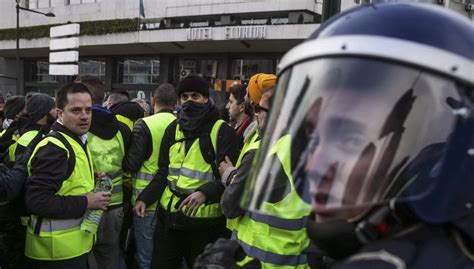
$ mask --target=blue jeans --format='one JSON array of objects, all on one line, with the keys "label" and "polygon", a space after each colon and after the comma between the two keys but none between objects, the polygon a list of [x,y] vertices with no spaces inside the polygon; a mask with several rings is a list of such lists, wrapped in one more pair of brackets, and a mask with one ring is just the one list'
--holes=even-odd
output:
[{"label": "blue jeans", "polygon": [[137,253],[137,258],[140,268],[141,269],[150,269],[151,262],[153,250],[153,238],[155,230],[157,220],[154,216],[155,211],[148,211],[146,217],[142,218],[134,215],[133,224],[134,238],[135,238]]}]

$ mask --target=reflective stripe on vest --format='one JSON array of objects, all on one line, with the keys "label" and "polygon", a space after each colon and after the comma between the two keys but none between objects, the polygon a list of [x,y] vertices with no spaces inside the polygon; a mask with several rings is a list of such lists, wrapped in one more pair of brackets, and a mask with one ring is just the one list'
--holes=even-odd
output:
[{"label": "reflective stripe on vest", "polygon": [[122,162],[125,155],[125,146],[124,139],[121,132],[117,131],[113,137],[109,139],[102,138],[90,132],[88,133],[87,138],[89,147],[92,153],[92,161],[94,165],[94,171],[97,173],[104,173],[111,179],[113,184],[111,200],[109,206],[119,205],[123,203],[123,191],[122,193],[123,177]]},{"label": "reflective stripe on vest", "polygon": [[180,168],[170,168],[169,171],[169,175],[179,177],[180,175],[198,180],[205,181],[211,181],[215,178],[213,172],[203,172],[182,167]]},{"label": "reflective stripe on vest", "polygon": [[[39,230],[41,232],[54,232],[72,229],[75,228],[79,228],[81,224],[82,220],[82,218],[78,218],[80,219],[45,219],[41,222],[41,226]],[[30,218],[28,221],[28,227],[31,229],[35,230],[36,228],[37,223],[37,219],[35,218]]]},{"label": "reflective stripe on vest", "polygon": [[287,230],[292,231],[297,231],[302,229],[305,228],[308,220],[308,216],[298,219],[285,219],[264,214],[261,214],[253,212],[247,212],[246,215],[253,220],[262,223],[264,223],[275,228]]},{"label": "reflective stripe on vest", "polygon": [[[91,251],[93,244],[95,235],[87,233],[80,230],[80,225],[81,219],[56,219],[42,218],[39,234],[35,233],[37,216],[31,215],[27,229],[25,249],[25,255],[30,258],[37,260],[63,260],[78,257]],[[28,163],[28,174],[31,174],[31,161],[40,149],[50,143],[51,143],[64,150],[69,158],[70,154],[74,154],[75,158],[75,165],[69,178],[63,181],[60,188],[56,193],[57,196],[83,196],[87,193],[93,191],[94,187],[93,165],[89,157],[91,154],[87,145],[84,147],[66,134],[59,132],[70,145],[74,153],[69,152],[66,146],[57,138],[48,136],[38,143],[31,156]]]},{"label": "reflective stripe on vest", "polygon": [[280,268],[280,266],[298,266],[298,268],[309,268],[304,250],[310,246],[310,241],[306,233],[306,223],[312,207],[301,199],[295,189],[293,181],[290,156],[291,152],[291,135],[285,135],[278,140],[270,151],[267,158],[272,161],[276,158],[280,163],[290,187],[290,192],[279,201],[274,203],[263,202],[259,212],[250,212],[241,217],[236,228],[233,232],[233,237],[241,244],[247,255],[247,261],[253,259],[259,259],[263,264],[263,268]]},{"label": "reflective stripe on vest", "polygon": [[192,193],[196,190],[196,188],[192,188],[188,189],[182,188],[177,186],[176,182],[172,181],[168,181],[168,186],[172,191],[184,194],[184,195],[188,195]]},{"label": "reflective stripe on vest", "polygon": [[[158,160],[161,146],[161,142],[166,129],[176,118],[173,113],[165,112],[158,112],[158,113],[139,120],[144,122],[150,132],[152,150],[150,155],[142,164],[138,172],[134,173],[132,179],[132,205],[136,205],[136,200],[141,192],[146,188],[153,179],[159,169],[158,164]],[[147,207],[147,211],[156,211],[157,202],[148,206]]]},{"label": "reflective stripe on vest", "polygon": [[[238,232],[234,230],[231,239],[233,240],[237,240],[247,254],[247,255],[264,263],[267,263],[277,265],[295,266],[307,264],[307,258],[305,254],[293,255],[287,255],[279,254],[263,250],[258,248],[259,247],[252,246],[238,239]],[[268,268],[268,266],[264,266],[264,268]]]},{"label": "reflective stripe on vest", "polygon": [[[175,131],[175,143],[170,147],[169,154],[168,184],[160,199],[160,203],[163,208],[172,212],[177,212],[176,204],[180,199],[176,199],[175,195],[182,196],[190,194],[203,185],[216,180],[213,173],[211,165],[205,161],[200,146],[200,138],[196,138],[192,143],[187,152],[185,152],[185,138],[184,134],[181,130],[178,124]],[[204,204],[199,207],[195,216],[191,218],[214,218],[222,216],[222,212],[219,203]],[[215,122],[209,135],[215,153],[216,151],[217,138],[220,128],[225,121],[219,120]]]},{"label": "reflective stripe on vest", "polygon": [[134,174],[134,178],[147,181],[152,181],[154,177],[154,174],[151,174],[140,172]]}]

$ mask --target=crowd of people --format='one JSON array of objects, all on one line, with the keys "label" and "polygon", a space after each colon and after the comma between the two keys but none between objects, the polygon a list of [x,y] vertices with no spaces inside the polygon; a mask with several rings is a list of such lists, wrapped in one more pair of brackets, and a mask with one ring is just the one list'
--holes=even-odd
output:
[{"label": "crowd of people", "polygon": [[[42,93],[9,97],[3,107],[3,124],[0,138],[0,268],[111,268],[281,268],[474,268],[474,175],[473,171],[474,125],[474,27],[470,22],[441,9],[415,4],[391,4],[367,5],[344,13],[324,24],[305,42],[292,50],[281,61],[278,74],[255,73],[246,84],[230,86],[226,110],[229,118],[224,120],[209,92],[209,85],[202,77],[192,74],[184,78],[175,86],[164,82],[154,90],[150,104],[141,100],[132,100],[126,91],[115,91],[105,98],[106,88],[98,77],[80,76],[57,91],[55,98]],[[448,37],[445,31],[425,27],[442,21],[451,30]]]}]

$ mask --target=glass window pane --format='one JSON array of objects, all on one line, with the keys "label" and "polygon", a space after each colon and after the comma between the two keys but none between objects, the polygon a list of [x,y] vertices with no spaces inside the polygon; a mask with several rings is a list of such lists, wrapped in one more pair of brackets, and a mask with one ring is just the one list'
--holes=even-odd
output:
[{"label": "glass window pane", "polygon": [[238,77],[243,80],[248,80],[253,75],[257,73],[274,73],[275,71],[274,63],[273,59],[234,59],[231,64],[232,68],[231,70],[232,72],[232,77],[234,78]]},{"label": "glass window pane", "polygon": [[117,62],[117,73],[116,82],[127,84],[144,84],[159,83],[159,73],[160,61],[156,59],[126,59],[122,62]]},{"label": "glass window pane", "polygon": [[38,9],[38,0],[28,0],[25,2],[26,8],[33,9]]},{"label": "glass window pane", "polygon": [[50,6],[50,1],[52,0],[38,0],[38,8],[49,8]]},{"label": "glass window pane", "polygon": [[49,62],[39,61],[37,63],[37,82],[56,82],[57,80],[56,76],[52,75],[49,75]]},{"label": "glass window pane", "polygon": [[84,60],[79,62],[79,74],[84,75],[88,75],[95,76],[102,80],[103,81],[105,81],[105,65],[106,65],[105,61],[97,60]]}]

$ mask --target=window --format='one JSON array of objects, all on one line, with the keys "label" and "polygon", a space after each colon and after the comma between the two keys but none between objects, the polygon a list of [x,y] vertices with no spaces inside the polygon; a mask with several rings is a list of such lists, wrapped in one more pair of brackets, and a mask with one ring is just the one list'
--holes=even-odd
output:
[{"label": "window", "polygon": [[275,73],[276,69],[276,64],[273,63],[276,62],[272,59],[236,59],[232,61],[231,70],[232,79],[248,80],[253,75],[257,73]]},{"label": "window", "polygon": [[157,59],[127,59],[118,62],[117,74],[116,78],[118,83],[129,84],[152,84],[159,83],[159,77],[160,61]]},{"label": "window", "polygon": [[35,82],[44,83],[58,82],[57,78],[58,77],[53,75],[49,75],[49,62],[43,61],[36,61],[31,63],[29,67],[31,76],[30,75],[29,81]]},{"label": "window", "polygon": [[31,9],[38,9],[38,4],[39,0],[26,0],[25,3],[25,7]]},{"label": "window", "polygon": [[51,8],[52,6],[52,1],[54,0],[25,0],[24,5],[26,8],[30,9],[34,9]]},{"label": "window", "polygon": [[[71,81],[65,76],[61,76],[49,75],[49,62],[40,60],[27,62],[26,63],[25,77],[27,82],[44,83],[57,83],[64,84]],[[97,60],[83,60],[78,63],[79,67],[79,74],[84,75],[89,75],[96,76],[105,82],[105,69],[106,65],[105,61]]]},{"label": "window", "polygon": [[75,5],[80,4],[95,3],[100,2],[103,0],[66,0],[66,5]]},{"label": "window", "polygon": [[91,60],[87,60],[79,62],[79,73],[82,75],[88,75],[95,76],[102,80],[103,81],[105,81],[105,71],[106,65],[105,61]]}]

